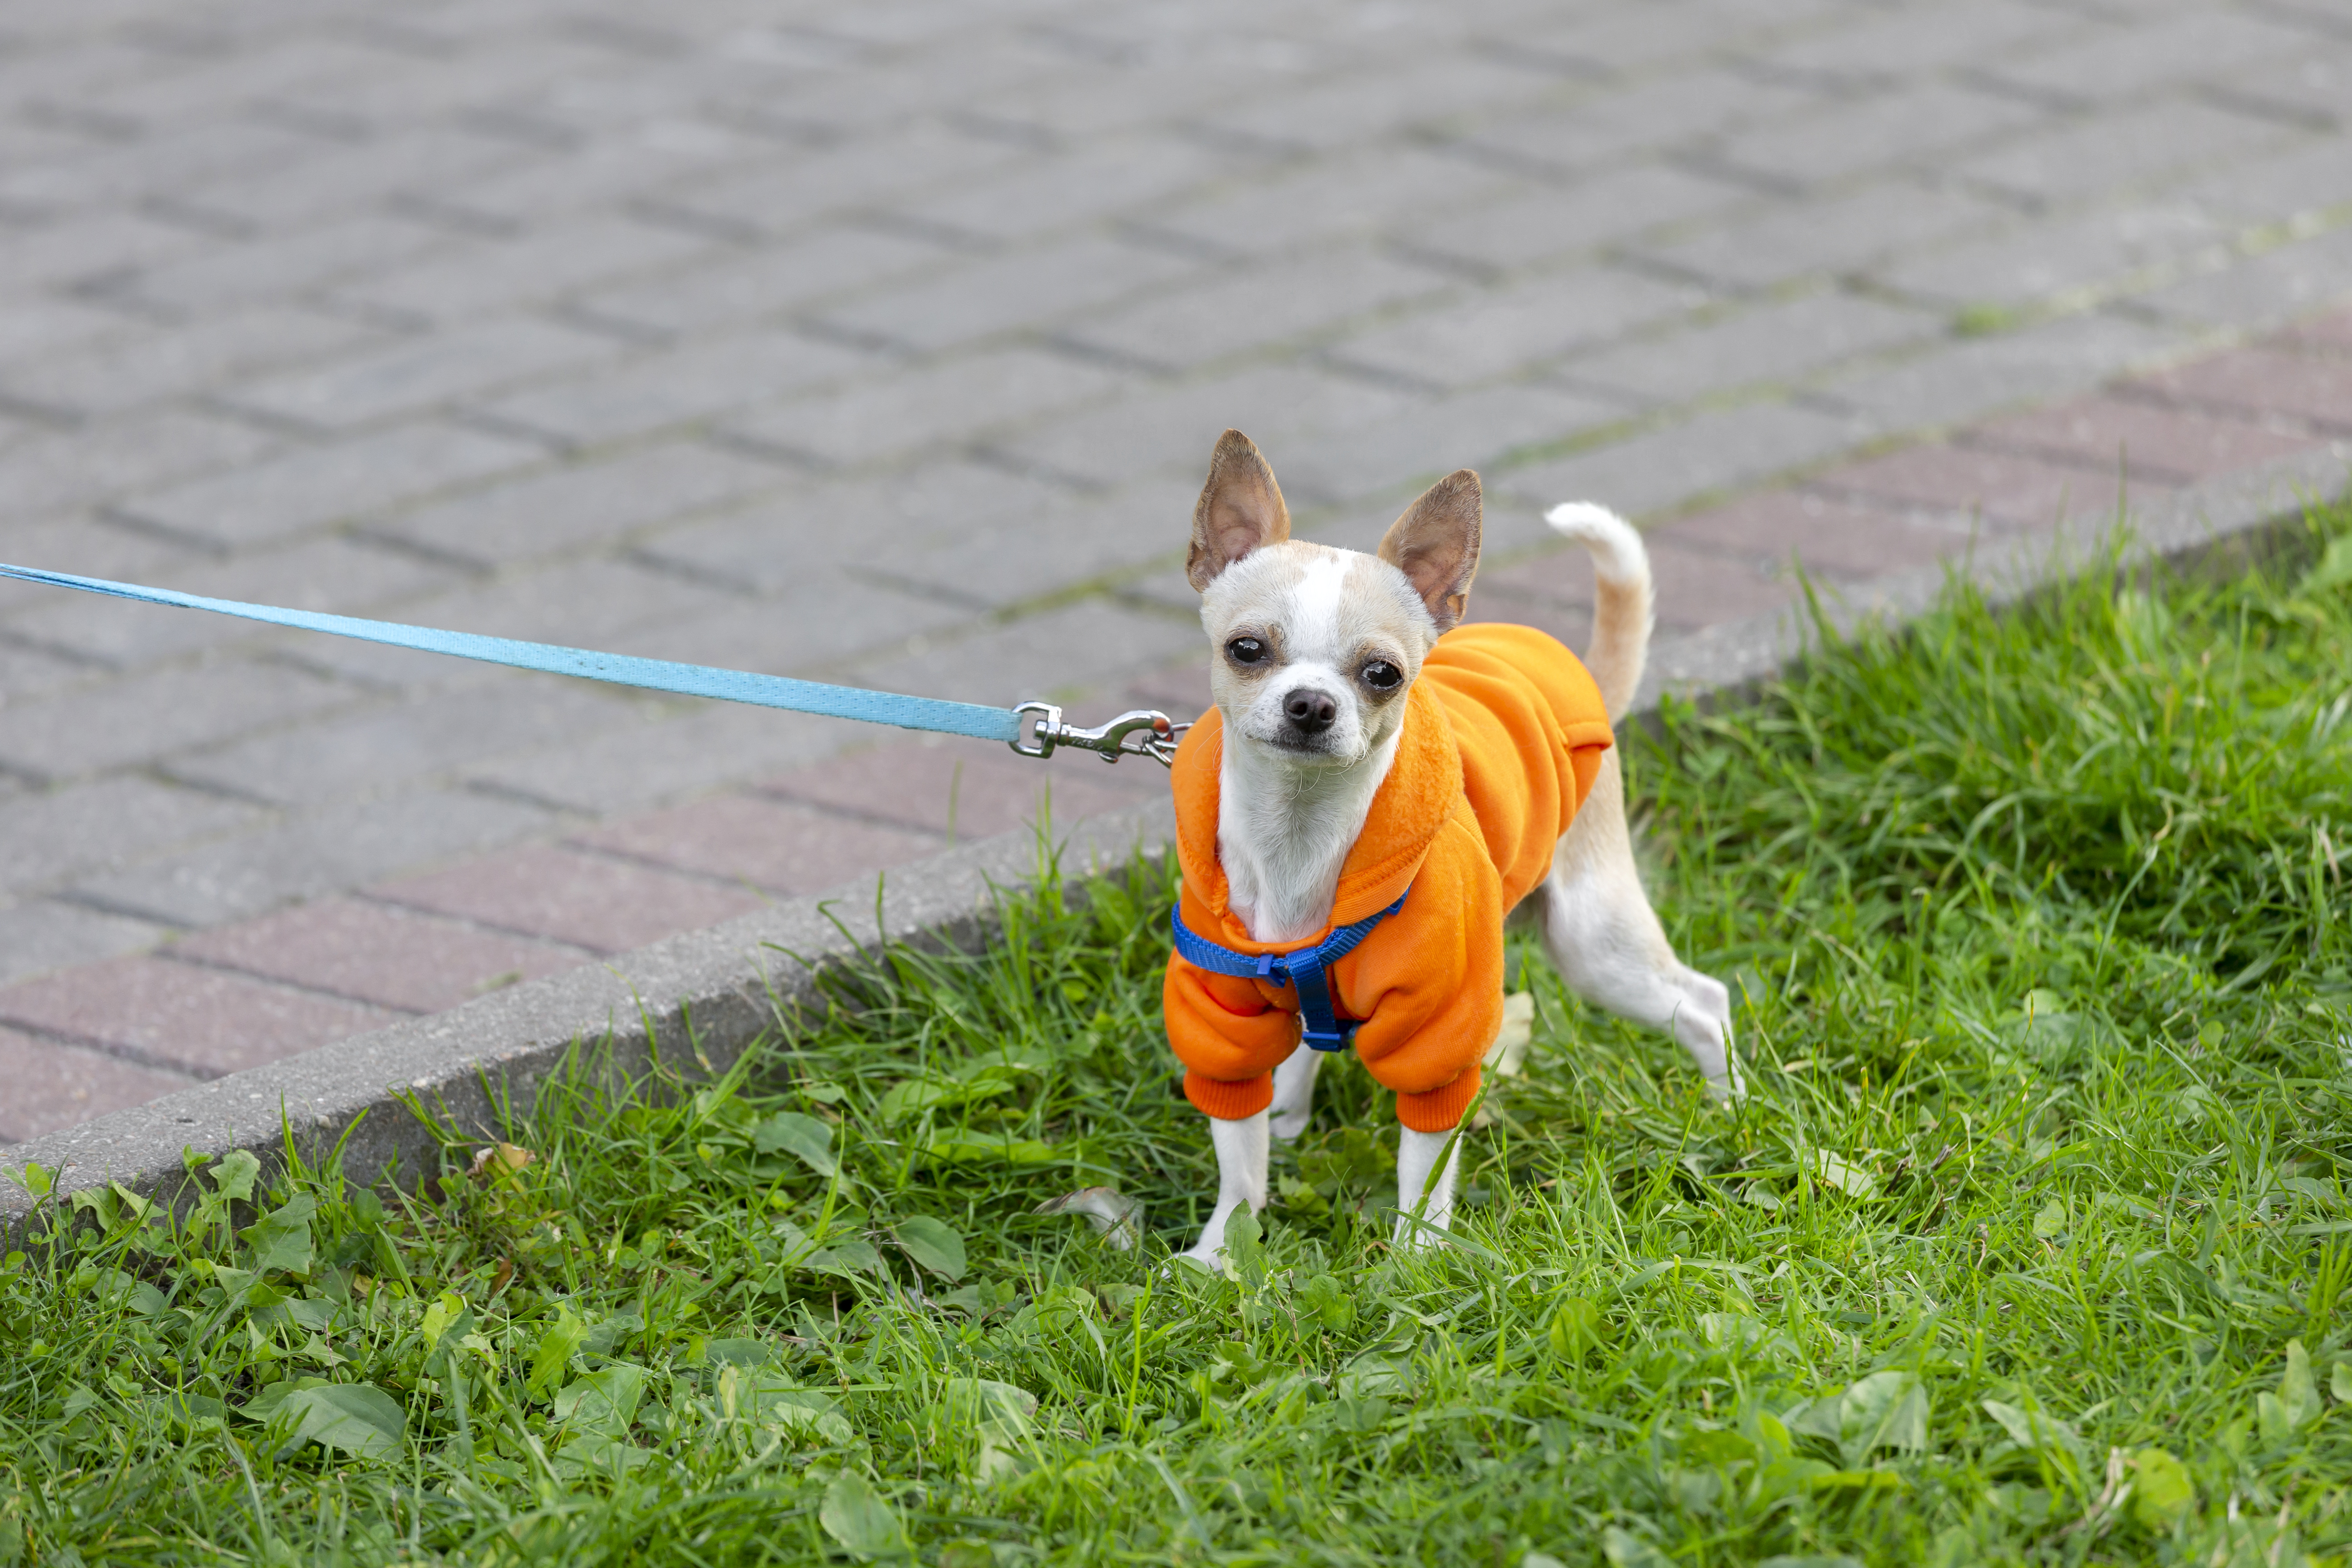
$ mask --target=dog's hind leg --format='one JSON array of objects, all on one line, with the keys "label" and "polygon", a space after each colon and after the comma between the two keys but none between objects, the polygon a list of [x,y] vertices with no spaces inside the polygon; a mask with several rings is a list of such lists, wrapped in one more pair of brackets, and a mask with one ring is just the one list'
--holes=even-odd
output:
[{"label": "dog's hind leg", "polygon": [[1618,1016],[1669,1033],[1685,1048],[1718,1100],[1735,1098],[1745,1090],[1733,1047],[1729,994],[1720,982],[1689,968],[1677,960],[1640,882],[1624,812],[1622,773],[1615,752],[1606,753],[1590,795],[1558,847],[1551,871],[1538,897],[1546,949],[1565,982],[1583,998]]},{"label": "dog's hind leg", "polygon": [[1304,1132],[1310,1116],[1317,1076],[1325,1053],[1302,1046],[1275,1068],[1270,1125],[1273,1137],[1287,1143]]}]

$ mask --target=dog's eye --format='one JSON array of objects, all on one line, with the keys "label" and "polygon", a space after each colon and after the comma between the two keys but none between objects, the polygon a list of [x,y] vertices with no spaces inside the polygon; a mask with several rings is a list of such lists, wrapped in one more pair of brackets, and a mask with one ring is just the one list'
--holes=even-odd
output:
[{"label": "dog's eye", "polygon": [[1393,689],[1402,679],[1402,673],[1396,666],[1387,660],[1373,660],[1366,665],[1360,672],[1360,678],[1368,686],[1383,690]]},{"label": "dog's eye", "polygon": [[1247,665],[1260,662],[1265,656],[1265,646],[1260,639],[1249,637],[1233,638],[1226,646],[1227,654],[1237,663]]}]

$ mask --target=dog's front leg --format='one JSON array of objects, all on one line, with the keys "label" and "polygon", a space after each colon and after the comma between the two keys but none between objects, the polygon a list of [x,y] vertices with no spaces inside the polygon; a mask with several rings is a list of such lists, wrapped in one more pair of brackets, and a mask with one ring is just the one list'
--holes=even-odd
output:
[{"label": "dog's front leg", "polygon": [[1425,1133],[1405,1127],[1402,1130],[1398,1163],[1400,1215],[1391,1243],[1400,1250],[1412,1250],[1430,1244],[1427,1233],[1412,1219],[1415,1214],[1431,1227],[1449,1229],[1459,1148],[1453,1130]]},{"label": "dog's front leg", "polygon": [[1305,1131],[1310,1116],[1317,1075],[1325,1054],[1302,1045],[1274,1069],[1274,1097],[1270,1107],[1272,1136],[1286,1142],[1293,1142]]},{"label": "dog's front leg", "polygon": [[1219,1191],[1216,1205],[1196,1246],[1187,1255],[1213,1267],[1221,1260],[1228,1221],[1235,1210],[1245,1202],[1253,1212],[1262,1209],[1267,1201],[1269,1152],[1269,1112],[1264,1110],[1240,1120],[1210,1119],[1213,1143],[1219,1163]]}]

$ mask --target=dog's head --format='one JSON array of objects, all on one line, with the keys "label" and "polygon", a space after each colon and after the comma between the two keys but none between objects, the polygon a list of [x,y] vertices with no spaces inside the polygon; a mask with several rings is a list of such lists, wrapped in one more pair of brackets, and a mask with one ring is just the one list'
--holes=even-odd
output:
[{"label": "dog's head", "polygon": [[1248,437],[1228,429],[1217,444],[1193,521],[1186,573],[1202,597],[1202,620],[1213,647],[1211,684],[1229,734],[1275,758],[1306,767],[1345,767],[1365,760],[1402,725],[1407,691],[1438,636],[1460,621],[1478,558],[1482,497],[1476,473],[1458,469],[1424,492],[1390,528],[1375,556],[1290,539],[1287,510],[1271,469]]}]

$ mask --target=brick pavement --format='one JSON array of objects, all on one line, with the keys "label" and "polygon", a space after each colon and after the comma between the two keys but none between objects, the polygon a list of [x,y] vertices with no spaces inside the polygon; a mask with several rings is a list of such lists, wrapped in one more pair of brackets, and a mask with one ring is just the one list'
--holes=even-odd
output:
[{"label": "brick pavement", "polygon": [[[2315,0],[1614,0],[1602,4],[1075,5],[1067,0],[881,0],[857,7],[479,0],[391,7],[316,0],[85,0],[17,8],[0,52],[0,536],[5,559],[240,596],[981,700],[1198,702],[1195,632],[1176,564],[1203,454],[1228,423],[1265,444],[1310,534],[1363,544],[1421,482],[1462,463],[1488,476],[1493,552],[1475,607],[1577,631],[1590,582],[1544,546],[1538,505],[1587,495],[1648,519],[1668,629],[1692,629],[1786,602],[1791,557],[1842,585],[2114,505],[2120,460],[2136,492],[2179,486],[2351,433],[2352,252],[2352,20]],[[602,689],[10,585],[0,597],[0,1139],[19,1139],[224,1071],[1018,825],[1047,782],[1064,816],[1127,800],[1157,776]]]}]

